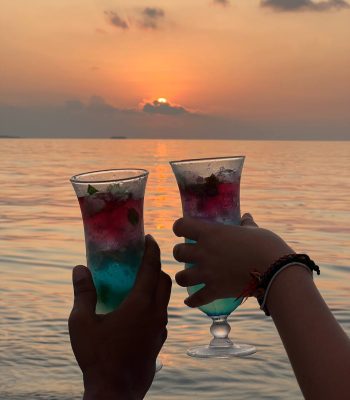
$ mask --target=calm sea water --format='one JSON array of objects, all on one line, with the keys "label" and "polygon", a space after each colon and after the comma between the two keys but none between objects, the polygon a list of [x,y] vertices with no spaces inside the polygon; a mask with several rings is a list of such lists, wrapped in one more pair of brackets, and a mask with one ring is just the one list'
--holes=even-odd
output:
[{"label": "calm sea water", "polygon": [[[80,399],[82,391],[81,375],[71,352],[67,330],[67,320],[72,302],[71,267],[85,261],[83,230],[78,204],[68,179],[75,173],[99,169],[127,167],[142,167],[150,170],[146,201],[146,230],[157,238],[162,249],[163,268],[172,276],[182,267],[172,259],[172,247],[177,242],[171,231],[173,220],[180,216],[180,203],[175,180],[168,165],[169,160],[207,156],[246,155],[241,194],[242,211],[250,211],[260,224],[281,234],[297,251],[309,253],[321,266],[321,276],[316,278],[317,284],[338,320],[350,335],[350,142],[286,142],[119,140],[0,140],[0,199],[0,399],[52,399],[63,400]],[[216,360],[193,360],[184,353],[190,345],[208,343],[210,320],[199,311],[186,308],[182,303],[187,291],[174,285],[170,307],[169,336],[161,357],[165,366],[156,378],[148,397],[154,399],[236,399],[298,399],[302,397],[273,322],[259,311],[252,298],[231,315],[232,338],[256,345],[258,352],[248,359]]]}]

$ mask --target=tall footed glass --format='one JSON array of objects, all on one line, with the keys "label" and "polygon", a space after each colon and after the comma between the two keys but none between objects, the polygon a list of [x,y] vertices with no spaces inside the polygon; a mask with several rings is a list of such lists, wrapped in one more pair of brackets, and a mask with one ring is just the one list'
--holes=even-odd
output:
[{"label": "tall footed glass", "polygon": [[[230,157],[207,159],[200,159],[176,161],[170,162],[178,184],[182,203],[183,215],[201,219],[211,222],[218,222],[226,224],[238,225],[240,221],[240,181],[244,160],[244,156]],[[233,343],[229,337],[230,326],[226,319],[242,302],[242,298],[224,298],[215,301],[198,308],[212,319],[210,331],[213,337],[209,345],[195,347],[188,350],[187,354],[193,357],[208,358],[212,357],[225,358],[236,356],[246,356],[256,352],[255,346],[245,344]],[[188,287],[188,294],[192,294],[199,290],[203,285]],[[193,264],[186,264],[185,268],[191,268]],[[185,242],[192,242],[187,238]]]}]

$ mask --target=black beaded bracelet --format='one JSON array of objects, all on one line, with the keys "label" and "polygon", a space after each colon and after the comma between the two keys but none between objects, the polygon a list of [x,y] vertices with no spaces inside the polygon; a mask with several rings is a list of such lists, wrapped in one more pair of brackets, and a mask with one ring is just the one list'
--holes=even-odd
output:
[{"label": "black beaded bracelet", "polygon": [[314,271],[320,276],[320,270],[318,265],[305,254],[296,254],[292,253],[284,256],[275,261],[263,274],[256,272],[252,272],[251,274],[256,283],[250,287],[254,287],[254,291],[261,309],[262,309],[268,317],[270,314],[267,308],[266,303],[267,296],[271,285],[276,276],[284,269],[290,266],[295,265],[299,265],[304,267],[308,269],[311,273]]}]

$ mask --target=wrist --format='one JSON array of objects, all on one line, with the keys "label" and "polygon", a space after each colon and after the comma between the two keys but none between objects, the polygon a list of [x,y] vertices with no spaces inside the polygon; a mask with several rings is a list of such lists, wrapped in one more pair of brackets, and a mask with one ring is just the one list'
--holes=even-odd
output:
[{"label": "wrist", "polygon": [[291,268],[301,267],[312,276],[312,272],[315,271],[319,276],[320,272],[320,269],[308,255],[304,254],[297,254],[294,253],[285,255],[278,259],[268,268],[264,274],[260,274],[257,270],[251,273],[255,282],[253,286],[255,290],[255,294],[261,309],[262,309],[268,317],[270,314],[267,304],[267,300],[271,287],[282,273]]},{"label": "wrist", "polygon": [[266,305],[270,312],[272,317],[281,304],[282,303],[287,306],[294,307],[300,289],[306,285],[314,285],[312,274],[304,267],[297,264],[286,269],[276,276],[269,291],[266,301]]},{"label": "wrist", "polygon": [[124,388],[120,387],[108,387],[105,385],[98,385],[94,386],[90,386],[86,387],[84,393],[83,400],[136,400],[136,397],[128,390]]},{"label": "wrist", "polygon": [[88,378],[84,374],[84,388],[85,388],[83,400],[120,400],[118,399],[127,400],[137,400],[137,398],[133,392],[130,387],[126,382],[118,380],[113,381],[106,379],[94,379]]}]

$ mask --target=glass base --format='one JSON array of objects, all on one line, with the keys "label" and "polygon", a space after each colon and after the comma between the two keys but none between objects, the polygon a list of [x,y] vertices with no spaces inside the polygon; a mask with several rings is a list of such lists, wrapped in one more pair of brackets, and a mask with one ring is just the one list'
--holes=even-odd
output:
[{"label": "glass base", "polygon": [[219,347],[208,345],[202,346],[198,346],[188,349],[187,354],[192,357],[199,358],[223,358],[242,357],[250,355],[255,353],[256,349],[254,346],[245,344],[239,344],[235,343],[230,346],[226,347]]},{"label": "glass base", "polygon": [[229,335],[231,328],[227,321],[227,317],[225,314],[221,316],[213,316],[210,331],[213,337],[209,345],[203,346],[199,346],[192,348],[187,351],[187,354],[192,357],[203,358],[220,358],[243,357],[256,353],[256,349],[253,345],[233,343],[230,339]]}]

